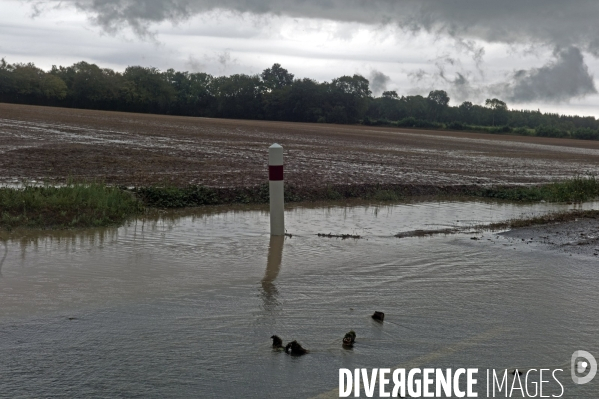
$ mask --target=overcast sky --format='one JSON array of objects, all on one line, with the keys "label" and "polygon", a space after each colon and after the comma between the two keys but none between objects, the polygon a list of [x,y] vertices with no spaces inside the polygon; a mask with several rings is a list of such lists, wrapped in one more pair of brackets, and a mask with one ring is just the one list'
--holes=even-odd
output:
[{"label": "overcast sky", "polygon": [[68,65],[83,60],[122,71],[129,65],[153,66],[157,68],[207,72],[216,75],[240,73],[255,74],[277,62],[299,77],[309,77],[321,81],[357,73],[369,78],[375,96],[386,90],[395,90],[400,94],[426,94],[433,89],[446,89],[455,105],[466,100],[481,104],[487,98],[497,97],[507,102],[510,108],[540,109],[553,112],[599,116],[599,100],[597,74],[599,67],[599,0],[581,0],[569,3],[553,0],[449,0],[437,1],[391,0],[92,0],[0,1],[0,56],[10,62],[33,62],[44,70],[54,65]]}]

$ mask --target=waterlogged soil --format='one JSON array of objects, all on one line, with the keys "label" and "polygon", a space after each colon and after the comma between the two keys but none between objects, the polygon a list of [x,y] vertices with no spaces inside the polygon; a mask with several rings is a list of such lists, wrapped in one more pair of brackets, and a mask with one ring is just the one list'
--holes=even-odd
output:
[{"label": "waterlogged soil", "polygon": [[[0,396],[10,397],[279,398],[337,397],[339,368],[479,368],[477,396],[486,397],[486,370],[562,369],[555,374],[565,389],[564,398],[596,398],[597,384],[576,385],[570,380],[571,353],[581,349],[599,355],[599,327],[597,293],[599,274],[596,257],[552,251],[492,232],[468,231],[456,234],[395,238],[397,232],[465,228],[570,209],[575,206],[540,204],[522,206],[489,202],[430,202],[394,205],[368,204],[312,207],[296,206],[286,208],[286,228],[291,237],[269,237],[269,216],[266,207],[215,207],[145,216],[121,227],[75,231],[16,231],[0,234]],[[296,340],[311,352],[299,358],[272,349],[270,335],[279,335],[285,343]],[[560,395],[560,388],[549,375],[543,389],[543,395]],[[358,334],[353,349],[344,348],[341,340],[350,329]],[[318,233],[361,235],[360,239],[318,237]],[[374,310],[386,313],[383,324],[371,320]],[[578,208],[597,208],[591,202]]]},{"label": "waterlogged soil", "polygon": [[357,126],[215,119],[125,113],[0,104],[0,183],[16,183],[23,179],[31,181],[63,181],[68,177],[99,180],[119,185],[148,185],[167,182],[175,185],[198,184],[223,187],[248,186],[265,182],[267,178],[267,148],[274,142],[284,145],[286,180],[297,185],[324,186],[331,184],[409,184],[428,185],[541,183],[573,176],[579,173],[599,173],[599,142],[574,140]]},{"label": "waterlogged soil", "polygon": [[582,218],[572,221],[520,228],[502,233],[501,235],[511,241],[520,241],[528,245],[549,249],[564,253],[591,256],[595,257],[599,262],[599,220],[591,218]]}]

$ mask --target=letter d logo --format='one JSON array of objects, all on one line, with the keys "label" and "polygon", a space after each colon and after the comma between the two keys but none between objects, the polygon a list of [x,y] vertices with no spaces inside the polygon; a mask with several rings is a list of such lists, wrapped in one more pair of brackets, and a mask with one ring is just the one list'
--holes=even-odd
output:
[{"label": "letter d logo", "polygon": [[[581,350],[577,350],[572,354],[571,363],[571,376],[574,383],[579,384],[585,384],[591,381],[595,377],[597,370],[597,361],[589,352]],[[580,377],[576,374],[582,374],[587,370],[589,370],[587,376]],[[584,357],[584,360],[580,359]]]}]

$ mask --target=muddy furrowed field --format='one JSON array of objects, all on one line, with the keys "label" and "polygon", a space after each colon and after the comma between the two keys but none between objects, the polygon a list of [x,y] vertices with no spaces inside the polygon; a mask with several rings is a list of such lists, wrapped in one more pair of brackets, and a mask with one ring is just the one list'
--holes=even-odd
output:
[{"label": "muddy furrowed field", "polygon": [[57,182],[68,177],[124,185],[172,184],[176,185],[199,184],[222,187],[247,186],[265,182],[267,178],[267,147],[274,142],[282,143],[286,152],[286,180],[297,185],[324,186],[330,184],[412,184],[427,185],[540,183],[573,176],[579,173],[599,173],[599,142],[558,139],[356,126],[214,119],[152,115],[0,104],[0,183],[14,183],[24,180]]}]

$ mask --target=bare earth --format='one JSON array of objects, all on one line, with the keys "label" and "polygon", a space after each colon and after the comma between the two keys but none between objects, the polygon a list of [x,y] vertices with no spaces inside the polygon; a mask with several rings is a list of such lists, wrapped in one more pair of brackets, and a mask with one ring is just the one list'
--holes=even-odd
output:
[{"label": "bare earth", "polygon": [[462,184],[495,184],[538,183],[585,173],[599,173],[599,142],[542,138],[356,126],[195,118],[27,106],[0,103],[0,183],[15,183],[22,180],[63,181],[67,177],[104,180],[108,183],[127,185],[145,185],[168,182],[176,185],[199,184],[214,186],[247,186],[265,182],[267,178],[267,147],[275,142],[284,145],[286,181],[307,185],[383,183],[445,185]]}]

